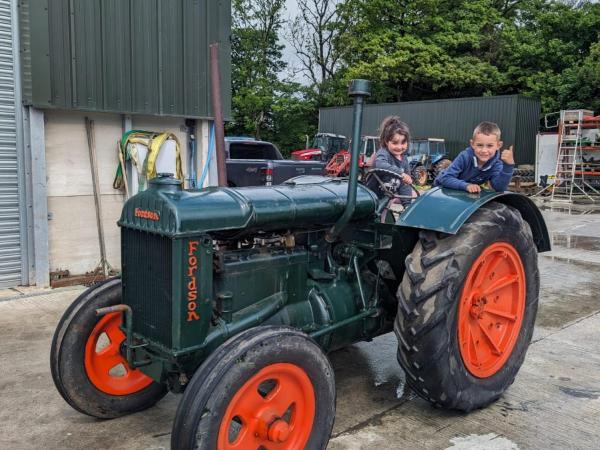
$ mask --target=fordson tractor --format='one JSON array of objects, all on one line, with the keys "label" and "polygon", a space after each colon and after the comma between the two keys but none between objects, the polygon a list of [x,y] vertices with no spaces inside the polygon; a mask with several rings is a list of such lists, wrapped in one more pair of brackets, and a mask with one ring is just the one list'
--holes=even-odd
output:
[{"label": "fordson tractor", "polygon": [[550,248],[547,229],[539,211],[528,198],[509,192],[466,193],[435,188],[421,195],[397,218],[391,212],[382,219],[381,213],[395,198],[393,173],[371,172],[381,196],[357,181],[362,107],[370,89],[367,80],[353,80],[349,90],[354,99],[353,160],[349,178],[299,177],[278,186],[234,188],[214,187],[185,191],[177,179],[162,175],[153,180],[149,188],[126,201],[120,219],[122,250],[122,275],[87,289],[65,312],[56,329],[51,348],[51,373],[59,393],[75,410],[99,418],[113,418],[149,408],[170,391],[183,394],[175,416],[171,438],[173,449],[321,449],[326,447],[335,417],[335,381],[327,352],[394,330],[398,340],[398,360],[413,391],[438,407],[467,411],[495,402],[513,382],[530,342],[538,303],[539,282],[537,254]]}]

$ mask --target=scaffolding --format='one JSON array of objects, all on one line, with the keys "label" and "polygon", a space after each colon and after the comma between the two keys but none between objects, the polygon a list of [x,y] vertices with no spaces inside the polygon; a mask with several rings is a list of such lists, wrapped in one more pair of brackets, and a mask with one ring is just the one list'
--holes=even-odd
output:
[{"label": "scaffolding", "polygon": [[588,156],[596,151],[600,151],[600,138],[586,131],[600,129],[600,116],[594,116],[592,111],[580,109],[581,110],[561,110],[558,130],[559,134],[558,148],[554,183],[551,187],[552,191],[552,201],[564,201],[571,202],[576,198],[586,198],[594,202],[600,200],[600,187],[597,182],[600,181],[600,162],[593,156]]}]

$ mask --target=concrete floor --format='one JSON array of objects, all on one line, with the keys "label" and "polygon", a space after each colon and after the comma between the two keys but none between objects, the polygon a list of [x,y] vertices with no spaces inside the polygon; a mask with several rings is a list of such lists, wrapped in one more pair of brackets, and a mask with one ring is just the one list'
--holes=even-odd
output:
[{"label": "concrete floor", "polygon": [[[543,211],[554,241],[553,251],[540,256],[542,286],[536,332],[525,362],[514,384],[499,401],[484,410],[463,414],[435,409],[416,397],[404,384],[404,376],[395,359],[396,341],[391,333],[368,343],[360,343],[330,355],[336,372],[337,392],[337,415],[329,450],[422,448],[433,449],[566,449],[600,448],[600,296],[600,212],[589,209]],[[49,372],[49,346],[54,329],[62,313],[81,288],[50,291],[8,291],[0,301],[0,449],[102,449],[156,449],[169,448],[171,426],[179,397],[171,394],[147,411],[115,420],[99,421],[77,413],[66,404],[55,390]]]}]

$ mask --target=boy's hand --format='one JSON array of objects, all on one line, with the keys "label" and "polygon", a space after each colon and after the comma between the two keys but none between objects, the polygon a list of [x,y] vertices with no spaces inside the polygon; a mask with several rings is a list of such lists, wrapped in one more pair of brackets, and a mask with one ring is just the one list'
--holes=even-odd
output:
[{"label": "boy's hand", "polygon": [[501,159],[504,163],[512,165],[514,165],[513,145],[509,147],[509,148],[502,151],[501,154]]},{"label": "boy's hand", "polygon": [[481,192],[481,188],[479,185],[475,184],[468,184],[466,188],[467,192],[472,193],[477,193]]},{"label": "boy's hand", "polygon": [[406,184],[412,184],[412,179],[408,174],[404,173],[403,173],[401,177],[403,182]]}]

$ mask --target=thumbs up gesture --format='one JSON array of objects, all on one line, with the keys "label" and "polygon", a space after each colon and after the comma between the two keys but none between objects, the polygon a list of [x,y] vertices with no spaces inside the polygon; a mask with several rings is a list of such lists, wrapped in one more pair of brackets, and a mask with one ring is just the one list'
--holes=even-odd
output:
[{"label": "thumbs up gesture", "polygon": [[507,149],[502,150],[501,155],[501,159],[504,163],[508,164],[513,165],[515,164],[513,151],[513,147],[512,145]]}]

